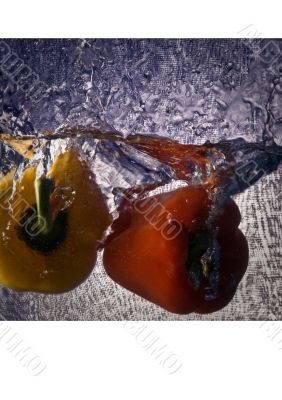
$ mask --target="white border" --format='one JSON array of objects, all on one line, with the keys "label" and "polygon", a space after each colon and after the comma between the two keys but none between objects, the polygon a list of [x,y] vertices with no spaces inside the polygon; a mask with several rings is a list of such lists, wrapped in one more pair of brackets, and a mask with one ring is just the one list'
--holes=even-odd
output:
[{"label": "white border", "polygon": [[281,2],[271,0],[267,2],[249,2],[241,0],[234,2],[228,2],[221,0],[206,1],[168,0],[144,0],[137,2],[130,0],[111,0],[97,1],[93,0],[67,1],[50,0],[44,3],[33,0],[15,0],[11,2],[2,2],[0,9],[1,16],[0,31],[0,37],[102,37],[106,38],[119,37],[172,37],[238,37],[238,31],[249,24],[255,25],[260,32],[262,37],[281,37]]},{"label": "white border", "polygon": [[[281,323],[243,322],[151,322],[145,324],[169,347],[180,357],[183,366],[175,373],[170,375],[168,368],[164,368],[144,347],[142,342],[129,326],[121,322],[107,322],[103,323],[91,322],[82,323],[76,322],[68,322],[56,324],[49,322],[12,323],[5,321],[6,325],[11,327],[24,339],[46,364],[44,371],[38,376],[32,376],[15,358],[6,348],[2,338],[0,342],[0,360],[1,394],[4,400],[6,394],[10,398],[44,399],[57,398],[71,399],[75,398],[90,399],[177,399],[259,399],[274,398],[281,393],[281,359],[282,351],[272,339],[274,330],[281,327]],[[136,327],[137,323],[131,324]]]}]

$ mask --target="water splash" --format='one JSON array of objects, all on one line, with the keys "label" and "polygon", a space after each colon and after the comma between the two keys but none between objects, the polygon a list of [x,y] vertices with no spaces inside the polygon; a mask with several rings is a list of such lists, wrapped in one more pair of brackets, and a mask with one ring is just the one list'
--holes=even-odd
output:
[{"label": "water splash", "polygon": [[[95,128],[78,128],[64,129],[60,128],[54,133],[18,136],[6,134],[0,136],[0,143],[5,154],[13,154],[12,161],[6,169],[16,168],[15,179],[19,179],[28,164],[37,164],[37,176],[47,173],[58,154],[63,153],[70,145],[79,148],[81,156],[91,168],[105,195],[109,198],[113,192],[143,185],[158,185],[165,184],[174,179],[183,179],[189,182],[201,184],[211,177],[221,174],[227,176],[222,183],[228,195],[239,193],[252,185],[263,176],[277,169],[282,157],[282,147],[277,145],[274,141],[270,144],[266,142],[250,143],[242,138],[227,140],[222,140],[217,143],[207,142],[203,145],[183,145],[161,137],[144,135],[131,135],[126,137],[116,132],[103,132]],[[32,148],[33,156],[25,159],[26,147]],[[19,147],[23,153],[19,154]],[[17,166],[17,160],[21,161]],[[20,147],[19,142],[23,143]]]}]

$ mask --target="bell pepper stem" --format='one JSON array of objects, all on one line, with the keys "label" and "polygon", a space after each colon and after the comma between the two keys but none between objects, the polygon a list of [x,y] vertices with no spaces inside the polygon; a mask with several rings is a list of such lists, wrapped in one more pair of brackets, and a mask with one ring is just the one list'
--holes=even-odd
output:
[{"label": "bell pepper stem", "polygon": [[35,190],[37,210],[38,223],[39,233],[47,235],[51,231],[53,223],[50,202],[50,197],[54,189],[54,181],[51,179],[43,175],[38,179],[35,180]]}]

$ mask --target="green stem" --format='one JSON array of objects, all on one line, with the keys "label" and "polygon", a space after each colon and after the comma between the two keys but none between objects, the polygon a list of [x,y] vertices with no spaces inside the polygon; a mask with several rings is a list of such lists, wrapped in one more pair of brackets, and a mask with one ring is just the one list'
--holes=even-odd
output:
[{"label": "green stem", "polygon": [[52,222],[52,216],[50,204],[50,197],[54,189],[54,180],[50,179],[43,175],[43,176],[35,180],[35,191],[37,208],[38,224],[38,228],[42,234],[47,235],[51,231],[53,223]]}]

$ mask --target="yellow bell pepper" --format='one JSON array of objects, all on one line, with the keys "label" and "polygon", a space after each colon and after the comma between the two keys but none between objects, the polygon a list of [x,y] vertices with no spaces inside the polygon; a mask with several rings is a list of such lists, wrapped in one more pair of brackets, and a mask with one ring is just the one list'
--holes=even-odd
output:
[{"label": "yellow bell pepper", "polygon": [[[111,223],[111,219],[99,188],[95,181],[94,176],[86,164],[80,160],[78,152],[74,149],[70,149],[57,157],[52,167],[47,175],[37,179],[35,166],[28,167],[23,173],[21,179],[16,182],[14,190],[12,188],[14,172],[11,172],[0,180],[0,283],[12,289],[50,293],[59,293],[73,289],[88,277],[95,264],[97,252],[97,247],[105,229]],[[64,195],[66,190],[72,193],[72,198],[66,199],[70,202],[65,204]]]}]

